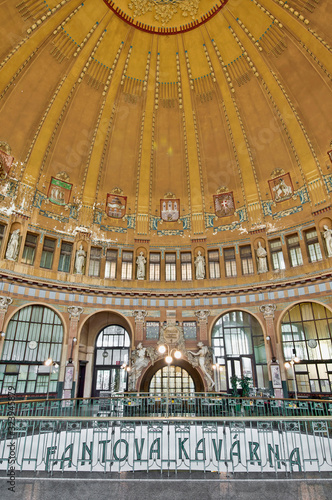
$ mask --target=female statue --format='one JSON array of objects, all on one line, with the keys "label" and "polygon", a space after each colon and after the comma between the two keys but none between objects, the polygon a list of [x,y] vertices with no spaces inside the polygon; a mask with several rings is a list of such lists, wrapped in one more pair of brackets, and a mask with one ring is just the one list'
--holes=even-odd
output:
[{"label": "female statue", "polygon": [[258,263],[258,273],[264,273],[268,271],[267,264],[267,253],[265,249],[261,246],[261,242],[259,242],[258,245],[256,252]]},{"label": "female statue", "polygon": [[77,274],[83,274],[84,267],[85,263],[86,253],[83,249],[82,243],[79,248],[80,249],[76,251],[75,266],[75,270]]},{"label": "female statue", "polygon": [[136,261],[137,265],[137,279],[144,279],[145,277],[145,268],[146,260],[144,256],[143,252],[140,252],[139,256],[138,256]]},{"label": "female statue", "polygon": [[204,256],[202,256],[200,251],[198,251],[198,254],[195,260],[196,274],[196,279],[204,279],[205,277],[205,261]]},{"label": "female statue", "polygon": [[328,253],[328,257],[332,257],[332,230],[327,227],[329,226],[325,225],[323,226],[325,231],[324,231],[323,235],[325,239],[327,251]]},{"label": "female statue", "polygon": [[21,230],[18,229],[14,230],[9,241],[6,253],[6,258],[7,260],[16,261],[18,256],[19,250],[19,239],[20,231]]},{"label": "female statue", "polygon": [[198,342],[197,345],[199,349],[196,353],[191,351],[187,351],[194,356],[198,356],[198,360],[199,366],[202,370],[205,375],[205,376],[208,381],[210,390],[215,384],[215,383],[210,375],[208,371],[209,366],[209,362],[210,354],[208,346],[204,345],[202,342]]}]

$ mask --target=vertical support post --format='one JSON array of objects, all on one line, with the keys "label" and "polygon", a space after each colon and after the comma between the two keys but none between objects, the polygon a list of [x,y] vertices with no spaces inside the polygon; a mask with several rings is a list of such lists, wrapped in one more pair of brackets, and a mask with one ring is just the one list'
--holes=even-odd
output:
[{"label": "vertical support post", "polygon": [[135,318],[136,331],[135,340],[138,341],[143,341],[144,339],[144,332],[145,318],[147,315],[147,311],[143,310],[134,310],[133,314]]},{"label": "vertical support post", "polygon": [[[274,315],[276,308],[276,304],[266,304],[260,306],[260,312],[262,313],[266,323],[265,349],[266,349],[268,366],[269,368],[269,374],[271,385],[273,385],[273,381],[270,367],[272,362],[275,363],[276,359],[277,350],[275,329],[274,324]],[[283,398],[283,390],[278,388],[277,390],[273,388],[276,396],[282,398]]]},{"label": "vertical support post", "polygon": [[[10,297],[0,296],[0,332],[3,332],[3,327],[5,318],[8,308],[8,307],[12,302],[13,301]],[[0,356],[1,358],[5,337],[3,334],[0,338]]]},{"label": "vertical support post", "polygon": [[[79,343],[78,336],[78,325],[80,317],[84,310],[81,306],[69,306],[67,310],[68,310],[70,323],[69,327],[68,346],[68,352],[72,354],[69,355],[72,356],[74,346],[73,343],[75,337],[77,340],[77,347]],[[73,354],[72,367],[71,371],[68,369],[69,365],[67,365],[66,370],[65,382],[63,394],[63,398],[67,399],[73,396],[71,394],[73,385],[76,381],[78,369],[78,346]]]},{"label": "vertical support post", "polygon": [[206,341],[208,337],[207,333],[207,329],[208,317],[210,315],[210,311],[208,310],[197,310],[199,311],[195,311],[195,314],[199,328],[200,336],[199,335],[200,340],[204,340]]}]

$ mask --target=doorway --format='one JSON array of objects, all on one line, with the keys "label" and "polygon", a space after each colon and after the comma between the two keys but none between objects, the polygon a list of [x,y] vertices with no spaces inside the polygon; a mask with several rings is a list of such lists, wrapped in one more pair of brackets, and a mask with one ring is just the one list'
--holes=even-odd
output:
[{"label": "doorway", "polygon": [[79,360],[79,365],[78,383],[77,394],[77,398],[83,398],[84,396],[84,389],[86,370],[86,366],[88,362],[88,361]]},{"label": "doorway", "polygon": [[92,397],[98,397],[120,392],[126,392],[128,385],[128,374],[126,370],[122,369],[122,365],[129,362],[130,340],[129,334],[122,326],[116,325],[109,325],[100,331],[96,339],[94,369],[92,388]]}]

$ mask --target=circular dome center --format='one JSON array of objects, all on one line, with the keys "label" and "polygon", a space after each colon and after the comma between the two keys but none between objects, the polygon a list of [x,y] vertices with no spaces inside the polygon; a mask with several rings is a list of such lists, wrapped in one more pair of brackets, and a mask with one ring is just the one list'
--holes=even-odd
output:
[{"label": "circular dome center", "polygon": [[221,0],[217,1],[213,0],[117,0],[114,2],[111,0],[103,0],[112,11],[126,22],[141,30],[161,34],[172,34],[189,31],[204,23],[211,17],[217,13],[226,4],[228,0]]}]

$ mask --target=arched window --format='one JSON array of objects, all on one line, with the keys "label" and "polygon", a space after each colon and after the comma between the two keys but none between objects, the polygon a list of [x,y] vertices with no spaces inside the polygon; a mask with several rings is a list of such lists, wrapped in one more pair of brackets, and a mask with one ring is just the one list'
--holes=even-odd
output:
[{"label": "arched window", "polygon": [[216,386],[217,390],[225,391],[231,389],[231,378],[234,374],[239,378],[246,376],[252,378],[254,386],[261,388],[267,388],[269,384],[268,377],[266,356],[263,333],[259,323],[253,316],[243,311],[232,311],[221,316],[215,324],[212,333],[212,344],[214,355],[214,361],[220,365],[220,371]]},{"label": "arched window", "polygon": [[170,394],[195,393],[195,385],[193,380],[189,373],[183,368],[179,366],[171,365],[167,365],[157,371],[152,378],[150,382],[149,391],[150,394],[158,394],[165,393],[169,392]]},{"label": "arched window", "polygon": [[120,368],[124,363],[128,364],[129,358],[130,338],[128,332],[121,326],[115,325],[111,325],[104,328],[99,334],[96,339],[95,360],[95,365],[93,387],[93,396],[99,396],[106,393],[123,392],[127,390],[128,375],[126,370]]},{"label": "arched window", "polygon": [[60,364],[63,335],[63,327],[59,316],[52,310],[46,306],[31,305],[21,309],[13,316],[8,325],[0,365],[0,391],[3,395],[8,393],[8,387],[12,386],[17,394],[44,394],[57,391],[58,371],[56,367],[49,368],[43,364],[50,357],[55,363]]},{"label": "arched window", "polygon": [[[295,376],[298,393],[330,393],[332,390],[332,314],[329,310],[320,304],[307,302],[295,305],[284,315],[281,326],[282,342],[285,361],[289,361],[296,356],[300,361],[294,364]],[[294,391],[294,386],[293,373],[291,368],[287,369],[288,387],[290,391]]]}]

